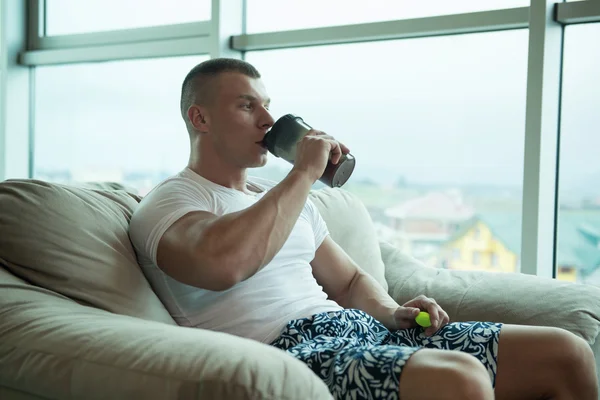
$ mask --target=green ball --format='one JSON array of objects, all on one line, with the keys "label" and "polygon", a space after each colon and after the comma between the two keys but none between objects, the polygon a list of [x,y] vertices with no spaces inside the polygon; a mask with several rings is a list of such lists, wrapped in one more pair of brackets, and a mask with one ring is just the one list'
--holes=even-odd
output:
[{"label": "green ball", "polygon": [[425,328],[429,327],[433,324],[431,324],[430,315],[426,312],[420,312],[415,319],[418,325],[419,325]]}]

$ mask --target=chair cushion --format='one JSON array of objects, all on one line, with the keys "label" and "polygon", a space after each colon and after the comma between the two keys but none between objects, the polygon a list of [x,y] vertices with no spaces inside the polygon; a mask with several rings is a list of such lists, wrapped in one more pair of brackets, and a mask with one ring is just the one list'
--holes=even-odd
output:
[{"label": "chair cushion", "polygon": [[9,180],[0,183],[0,265],[16,276],[32,284],[64,295],[80,303],[113,312],[171,324],[175,324],[141,272],[128,236],[128,224],[134,209],[137,205],[137,198],[123,190],[96,189],[54,184],[36,180]]},{"label": "chair cushion", "polygon": [[188,400],[208,399],[219,400],[271,400],[275,399],[298,400],[306,399],[332,400],[327,387],[304,363],[285,352],[269,345],[223,333],[208,330],[182,327],[111,313],[95,308],[81,306],[74,301],[54,292],[28,284],[0,267],[0,400],[29,399],[72,399],[101,400],[105,399]]},{"label": "chair cushion", "polygon": [[309,197],[319,210],[328,227],[332,239],[343,248],[346,252],[364,271],[368,273],[387,291],[388,285],[385,279],[385,268],[382,260],[379,242],[370,214],[360,199],[355,195],[341,188],[327,188],[311,191]]},{"label": "chair cushion", "polygon": [[583,338],[591,344],[596,340],[600,330],[600,287],[566,282],[519,273],[495,273],[483,271],[460,271],[435,268],[427,266],[388,243],[382,241],[381,250],[386,267],[386,276],[390,286],[389,294],[401,304],[421,294],[434,298],[446,311],[453,321],[488,321],[512,324],[559,327],[570,331]]}]

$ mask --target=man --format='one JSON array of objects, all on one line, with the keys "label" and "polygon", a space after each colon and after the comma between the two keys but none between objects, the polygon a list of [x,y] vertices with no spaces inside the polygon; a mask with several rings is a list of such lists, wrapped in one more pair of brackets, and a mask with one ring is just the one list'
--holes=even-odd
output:
[{"label": "man", "polygon": [[[587,343],[566,331],[547,327],[528,327],[479,322],[451,324],[445,311],[433,299],[422,296],[400,306],[329,237],[324,221],[308,197],[312,185],[322,174],[329,158],[335,164],[349,149],[327,134],[314,130],[299,142],[294,167],[279,184],[247,176],[247,169],[266,165],[267,151],[261,142],[274,121],[268,110],[270,102],[257,70],[246,62],[230,59],[212,59],[193,68],[182,83],[181,112],[189,132],[191,150],[188,165],[179,173],[161,183],[145,197],[131,220],[130,234],[144,272],[176,322],[182,325],[215,330],[258,340],[278,347],[307,363],[328,385],[335,398],[470,399],[598,399],[594,357]],[[430,313],[432,326],[423,332],[413,321],[420,309]]]}]

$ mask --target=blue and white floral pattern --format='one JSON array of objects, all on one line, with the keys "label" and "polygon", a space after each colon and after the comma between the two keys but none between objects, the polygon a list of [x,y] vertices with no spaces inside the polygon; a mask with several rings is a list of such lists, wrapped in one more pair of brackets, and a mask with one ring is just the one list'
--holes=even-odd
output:
[{"label": "blue and white floral pattern", "polygon": [[399,399],[399,382],[402,368],[412,354],[421,348],[430,348],[462,351],[473,355],[486,367],[493,385],[496,376],[499,333],[502,325],[498,323],[476,322],[464,322],[450,323],[430,337],[425,335],[422,328],[416,328],[391,332],[382,324],[366,313],[355,309],[347,309],[340,311],[319,313],[310,317],[290,321],[272,345],[288,352],[308,365],[328,386],[335,399]]}]

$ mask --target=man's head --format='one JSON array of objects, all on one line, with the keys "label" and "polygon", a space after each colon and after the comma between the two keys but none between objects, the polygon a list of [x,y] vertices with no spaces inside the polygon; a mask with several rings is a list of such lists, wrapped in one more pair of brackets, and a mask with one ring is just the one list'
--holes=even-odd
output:
[{"label": "man's head", "polygon": [[196,142],[198,152],[204,155],[214,152],[223,162],[243,168],[261,166],[266,162],[266,151],[257,144],[274,122],[268,111],[269,100],[259,72],[250,64],[241,60],[220,58],[208,60],[196,66],[187,74],[182,85],[181,100],[181,114],[184,119],[193,144]]},{"label": "man's head", "polygon": [[206,61],[197,65],[189,71],[182,84],[181,99],[180,103],[182,116],[187,124],[189,123],[187,114],[189,107],[195,104],[200,105],[210,105],[214,100],[216,78],[223,73],[237,73],[245,75],[251,78],[260,79],[261,75],[252,65],[244,61],[236,59],[218,58]]}]

